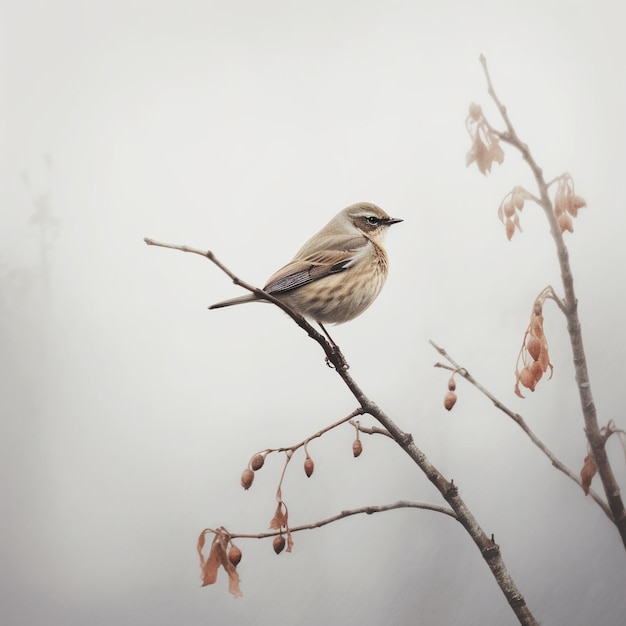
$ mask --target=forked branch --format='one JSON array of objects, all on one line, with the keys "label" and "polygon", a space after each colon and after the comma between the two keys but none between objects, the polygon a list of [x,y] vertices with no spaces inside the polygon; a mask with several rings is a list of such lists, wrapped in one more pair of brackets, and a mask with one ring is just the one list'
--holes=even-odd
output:
[{"label": "forked branch", "polygon": [[216,258],[212,251],[204,251],[186,246],[160,243],[148,238],[143,240],[148,244],[197,254],[208,259],[229,276],[234,283],[273,303],[285,312],[316,341],[320,344],[326,354],[327,361],[333,364],[336,371],[356,399],[364,413],[368,413],[378,421],[394,440],[417,465],[431,482],[439,491],[450,507],[457,519],[468,533],[480,551],[518,620],[523,626],[536,626],[537,622],[528,607],[525,600],[507,570],[501,555],[500,549],[491,536],[487,535],[460,496],[457,488],[453,481],[448,481],[416,445],[411,435],[401,430],[395,422],[379,407],[367,397],[349,373],[342,354],[335,348],[302,317],[291,310],[279,300],[240,279]]},{"label": "forked branch", "polygon": [[506,132],[496,134],[500,139],[518,150],[531,169],[539,190],[540,204],[547,218],[556,249],[564,292],[562,308],[566,317],[575,371],[575,376],[585,427],[585,432],[613,519],[626,548],[626,509],[606,451],[605,440],[598,422],[596,408],[592,393],[580,322],[577,309],[578,302],[574,288],[574,282],[568,251],[555,209],[548,193],[549,185],[545,180],[542,171],[525,143],[521,141],[511,121],[506,108],[495,93],[485,57],[481,55],[480,59],[485,75],[489,93],[497,107],[506,126]]}]

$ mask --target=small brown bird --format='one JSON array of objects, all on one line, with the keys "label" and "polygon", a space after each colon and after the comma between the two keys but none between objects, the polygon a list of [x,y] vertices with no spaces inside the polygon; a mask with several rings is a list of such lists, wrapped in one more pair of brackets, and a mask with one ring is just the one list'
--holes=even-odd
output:
[{"label": "small brown bird", "polygon": [[[279,299],[296,312],[318,323],[330,339],[323,323],[340,324],[354,319],[369,307],[380,293],[388,272],[388,258],[383,245],[384,237],[389,226],[404,220],[389,217],[385,211],[371,203],[361,202],[343,209],[323,228],[303,245],[292,261],[276,272],[267,282],[263,290]],[[263,300],[252,294],[212,304],[210,309]]]}]

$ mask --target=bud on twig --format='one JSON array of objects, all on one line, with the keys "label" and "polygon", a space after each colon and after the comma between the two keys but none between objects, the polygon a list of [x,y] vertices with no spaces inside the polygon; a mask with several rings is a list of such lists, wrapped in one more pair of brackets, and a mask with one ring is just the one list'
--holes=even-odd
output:
[{"label": "bud on twig", "polygon": [[273,548],[276,554],[280,554],[283,550],[285,546],[285,540],[283,536],[279,535],[274,538],[273,543]]},{"label": "bud on twig", "polygon": [[254,472],[248,468],[243,471],[241,478],[241,484],[244,489],[247,490],[251,487],[254,479]]},{"label": "bud on twig", "polygon": [[241,560],[242,556],[242,552],[238,547],[233,544],[230,548],[228,554],[228,558],[231,563],[235,566],[237,566]]},{"label": "bud on twig", "polygon": [[265,456],[261,454],[256,454],[252,459],[250,464],[251,468],[253,471],[257,471],[262,468],[264,464]]},{"label": "bud on twig", "polygon": [[311,477],[313,473],[314,469],[314,464],[313,460],[309,457],[308,456],[305,460],[304,465],[304,470],[307,477]]},{"label": "bud on twig", "polygon": [[354,440],[352,447],[353,455],[355,458],[359,456],[362,452],[362,445],[361,440],[358,438]]},{"label": "bud on twig", "polygon": [[457,399],[457,394],[453,391],[448,391],[445,396],[444,399],[444,405],[445,409],[449,411],[453,408],[456,403]]}]

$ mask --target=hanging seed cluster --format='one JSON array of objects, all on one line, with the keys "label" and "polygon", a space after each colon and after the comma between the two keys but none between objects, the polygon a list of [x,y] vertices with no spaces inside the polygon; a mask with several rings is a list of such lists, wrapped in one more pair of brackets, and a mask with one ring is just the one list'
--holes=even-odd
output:
[{"label": "hanging seed cluster", "polygon": [[504,161],[504,153],[499,143],[498,137],[489,124],[483,114],[482,109],[479,105],[472,103],[469,108],[468,115],[466,119],[466,128],[472,141],[472,145],[470,150],[466,156],[466,167],[475,162],[480,172],[484,175],[491,171],[491,168],[494,161],[500,164]]},{"label": "hanging seed cluster", "polygon": [[544,333],[543,325],[544,319],[542,313],[543,302],[547,296],[543,291],[541,296],[535,301],[528,328],[525,332],[523,341],[516,365],[516,380],[514,391],[520,397],[524,397],[520,389],[520,385],[534,392],[538,382],[549,369],[552,377],[553,367],[550,360],[547,340]]}]

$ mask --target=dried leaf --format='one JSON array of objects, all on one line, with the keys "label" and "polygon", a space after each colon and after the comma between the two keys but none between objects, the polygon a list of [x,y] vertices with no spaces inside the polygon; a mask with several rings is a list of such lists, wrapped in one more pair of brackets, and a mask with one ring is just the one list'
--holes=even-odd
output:
[{"label": "dried leaf", "polygon": [[496,138],[491,145],[489,150],[489,154],[491,162],[495,161],[500,164],[502,164],[504,157],[504,152]]},{"label": "dried leaf", "polygon": [[206,586],[214,583],[217,579],[218,570],[222,561],[220,553],[222,549],[218,539],[217,534],[212,542],[209,555],[201,568],[201,572],[202,586]]},{"label": "dried leaf", "polygon": [[571,218],[567,213],[563,213],[558,216],[558,222],[561,232],[565,232],[566,230],[572,233],[574,231],[573,227],[573,223]]},{"label": "dried leaf", "polygon": [[205,529],[200,533],[197,544],[197,550],[199,554],[202,563],[204,559],[202,552],[203,549],[206,541],[206,533],[211,531],[208,530],[210,529]]},{"label": "dried leaf", "polygon": [[210,531],[207,529],[201,533],[198,543],[198,550],[200,558],[202,587],[215,583],[220,565],[224,567],[229,577],[229,592],[235,597],[241,597],[242,595],[239,585],[240,580],[235,566],[229,559],[227,552],[228,543],[230,539],[228,533],[221,529],[215,532],[215,536],[212,543],[208,558],[205,560],[202,552],[205,542],[205,534]]},{"label": "dried leaf", "polygon": [[224,553],[224,558],[223,565],[227,572],[229,577],[229,591],[235,598],[244,596],[243,595],[240,588],[240,578],[237,571],[235,566],[229,560]]},{"label": "dried leaf", "polygon": [[292,534],[288,526],[287,529],[287,552],[291,553],[293,548],[294,543],[293,541]]},{"label": "dried leaf", "polygon": [[469,116],[473,121],[477,122],[482,116],[482,110],[480,105],[473,103],[471,103],[469,107]]},{"label": "dried leaf", "polygon": [[515,226],[514,222],[510,219],[507,219],[505,223],[506,235],[509,242],[512,238],[514,234],[515,230]]},{"label": "dried leaf", "polygon": [[591,454],[587,454],[584,460],[583,466],[580,473],[582,483],[582,487],[585,495],[588,495],[590,488],[592,480],[597,470],[594,458]]},{"label": "dried leaf", "polygon": [[466,166],[468,166],[475,161],[481,173],[486,175],[486,172],[489,171],[491,163],[491,158],[487,147],[481,138],[479,134],[475,135],[471,150],[466,154]]},{"label": "dried leaf", "polygon": [[275,514],[270,523],[270,529],[279,530],[283,527],[286,527],[288,522],[288,515],[287,508],[281,500],[277,506]]}]

